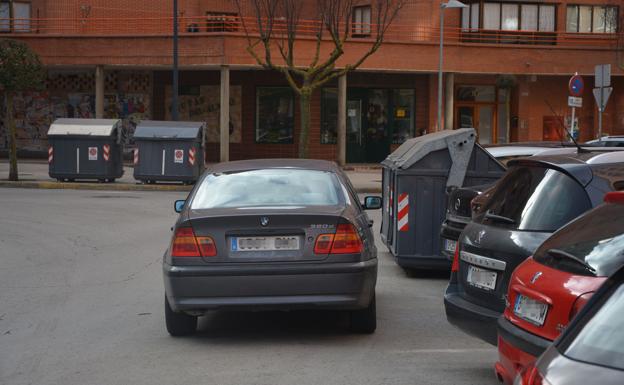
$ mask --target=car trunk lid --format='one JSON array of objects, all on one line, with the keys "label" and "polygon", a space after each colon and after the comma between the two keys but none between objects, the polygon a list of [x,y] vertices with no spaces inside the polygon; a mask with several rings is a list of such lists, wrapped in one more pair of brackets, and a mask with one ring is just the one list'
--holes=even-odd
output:
[{"label": "car trunk lid", "polygon": [[[604,281],[607,277],[601,277],[578,275],[552,268],[541,264],[530,258],[515,270],[510,281],[509,300],[509,305],[505,310],[505,317],[515,325],[529,332],[553,341],[564,329],[568,325],[573,308],[578,298],[584,294],[594,292]],[[539,325],[524,318],[515,310],[519,295],[549,306],[543,324]]]}]

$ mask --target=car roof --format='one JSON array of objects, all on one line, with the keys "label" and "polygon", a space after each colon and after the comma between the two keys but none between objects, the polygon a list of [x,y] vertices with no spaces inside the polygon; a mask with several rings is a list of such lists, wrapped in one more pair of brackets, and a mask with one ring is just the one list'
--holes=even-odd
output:
[{"label": "car roof", "polygon": [[306,159],[271,158],[273,159],[253,159],[218,163],[208,167],[207,171],[214,173],[223,173],[239,171],[265,169],[281,169],[290,168],[323,171],[336,172],[341,170],[335,162],[323,160]]},{"label": "car roof", "polygon": [[[511,160],[508,164],[510,166],[522,165],[533,166],[540,166],[555,169],[564,172],[573,177],[585,187],[591,180],[596,170],[597,174],[602,174],[601,169],[611,165],[618,165],[617,169],[609,172],[610,173],[623,174],[619,169],[624,169],[620,164],[624,164],[624,149],[620,150],[613,148],[608,151],[601,149],[592,148],[591,150],[579,152],[574,149],[570,152],[565,149],[559,149],[538,154],[531,157]],[[608,178],[613,180],[613,175]]]},{"label": "car roof", "polygon": [[489,153],[496,158],[506,157],[511,156],[531,156],[537,154],[550,148],[551,147],[527,146],[500,146],[496,147],[491,147],[485,148]]},{"label": "car roof", "polygon": [[624,149],[611,148],[605,149],[596,148],[586,149],[588,151],[578,152],[576,148],[563,148],[559,149],[545,150],[529,158],[511,160],[508,164],[513,165],[517,163],[522,163],[531,162],[557,165],[561,167],[572,167],[580,164],[595,165],[610,163],[617,163],[624,162]]}]

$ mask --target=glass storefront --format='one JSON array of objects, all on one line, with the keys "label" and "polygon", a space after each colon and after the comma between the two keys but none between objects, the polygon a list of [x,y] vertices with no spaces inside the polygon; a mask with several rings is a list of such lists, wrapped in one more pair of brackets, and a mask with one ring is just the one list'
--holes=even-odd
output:
[{"label": "glass storefront", "polygon": [[[415,93],[413,89],[373,89],[349,88],[347,94],[346,128],[347,140],[347,162],[378,162],[382,160],[390,153],[391,144],[399,144],[415,135]],[[338,107],[337,88],[324,88],[322,92],[322,99],[321,144],[335,144],[337,136],[337,125]]]},{"label": "glass storefront", "polygon": [[258,87],[256,90],[256,126],[255,139],[257,143],[293,143],[294,121],[294,95],[292,89],[288,87]]}]

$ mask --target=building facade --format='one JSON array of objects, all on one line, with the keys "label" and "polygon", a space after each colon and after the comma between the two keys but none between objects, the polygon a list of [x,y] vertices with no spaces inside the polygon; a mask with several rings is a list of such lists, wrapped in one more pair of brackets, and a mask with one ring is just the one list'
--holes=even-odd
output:
[{"label": "building facade", "polygon": [[[598,111],[592,95],[594,65],[611,64],[613,91],[603,117],[603,134],[624,134],[624,63],[623,4],[621,0],[466,0],[464,9],[445,9],[443,121],[440,128],[476,127],[481,143],[501,143],[521,141],[565,140],[561,124],[570,125],[568,81],[576,72],[586,80],[582,107],[576,110],[576,125],[582,142],[598,136]],[[173,1],[137,0],[130,6],[123,0],[18,0],[0,2],[0,30],[8,37],[26,42],[39,54],[49,73],[45,90],[16,95],[15,109],[19,148],[38,150],[47,148],[46,132],[51,122],[58,117],[91,117],[122,118],[127,131],[127,142],[131,147],[133,129],[142,119],[171,119]],[[261,69],[247,50],[248,42],[241,22],[254,16],[248,4],[239,9],[232,0],[178,0],[180,85],[179,90],[179,119],[207,122],[207,160],[298,156],[299,102],[282,74]],[[378,163],[406,139],[437,130],[437,96],[440,10],[438,1],[407,0],[387,34],[383,46],[344,80],[326,84],[312,96],[309,157],[338,160],[343,145],[346,163]],[[357,2],[356,23],[337,68],[354,62],[371,45],[374,15],[370,0]],[[297,62],[311,61],[316,41],[303,35],[297,42]],[[315,0],[309,0],[303,10],[302,20],[313,19]],[[4,126],[0,126],[0,150],[7,145]],[[345,111],[344,127],[339,127],[340,109]],[[225,120],[220,111],[225,102],[228,106]],[[330,42],[324,41],[322,53],[326,55]]]}]

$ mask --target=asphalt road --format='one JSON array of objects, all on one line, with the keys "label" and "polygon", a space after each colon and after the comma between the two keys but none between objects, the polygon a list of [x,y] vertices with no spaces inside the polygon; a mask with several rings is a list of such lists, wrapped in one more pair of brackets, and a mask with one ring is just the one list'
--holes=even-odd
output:
[{"label": "asphalt road", "polygon": [[[164,328],[163,291],[160,260],[170,238],[170,226],[174,223],[173,200],[184,198],[186,193],[0,189],[0,385],[21,384],[272,384],[496,384],[492,368],[497,355],[494,348],[465,335],[448,324],[445,318],[442,300],[446,279],[443,275],[408,278],[396,265],[379,240],[380,268],[377,290],[378,328],[374,335],[353,335],[346,330],[346,317],[340,312],[261,312],[257,313],[217,312],[200,320],[198,335],[188,338],[171,338]],[[371,214],[378,233],[379,211]]]}]

